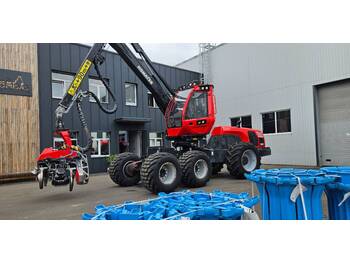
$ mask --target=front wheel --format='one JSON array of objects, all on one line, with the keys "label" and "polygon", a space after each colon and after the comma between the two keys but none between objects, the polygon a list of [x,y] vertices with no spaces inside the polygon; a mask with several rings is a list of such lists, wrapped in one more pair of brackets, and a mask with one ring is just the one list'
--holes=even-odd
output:
[{"label": "front wheel", "polygon": [[183,175],[182,176],[182,183],[186,186],[192,188],[205,186],[209,180],[210,176],[212,172],[212,167],[209,158],[206,153],[196,150],[191,150],[193,151],[188,151],[181,155],[179,160]]},{"label": "front wheel", "polygon": [[153,193],[165,192],[166,193],[173,192],[178,186],[180,182],[182,173],[179,163],[176,157],[170,153],[162,152],[158,152],[147,157],[142,164],[141,169],[141,180],[146,188]]},{"label": "front wheel", "polygon": [[238,144],[230,146],[226,154],[226,160],[227,168],[231,176],[236,178],[243,179],[245,173],[250,173],[256,169],[260,168],[261,158],[255,146],[249,143],[238,143]]},{"label": "front wheel", "polygon": [[39,184],[39,189],[43,189],[44,185],[44,178],[45,180],[44,175],[44,169],[42,168],[40,168],[40,170],[37,176],[37,180]]},{"label": "front wheel", "polygon": [[69,191],[72,192],[74,187],[74,177],[73,172],[74,171],[70,170],[69,179]]}]

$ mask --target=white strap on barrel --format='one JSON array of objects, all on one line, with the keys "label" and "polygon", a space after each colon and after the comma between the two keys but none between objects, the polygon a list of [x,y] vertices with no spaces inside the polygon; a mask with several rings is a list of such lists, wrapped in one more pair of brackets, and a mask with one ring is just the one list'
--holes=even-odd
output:
[{"label": "white strap on barrel", "polygon": [[[291,201],[296,202],[297,197],[300,195],[303,209],[304,216],[305,220],[308,220],[306,209],[306,207],[303,192],[306,191],[306,187],[303,186],[301,182],[300,177],[299,177],[295,175],[291,175],[296,178],[298,182],[298,184],[294,189],[292,192],[290,197]],[[295,190],[298,190],[298,195],[295,195]]]},{"label": "white strap on barrel", "polygon": [[339,208],[350,196],[350,192],[346,192],[348,193],[345,193],[342,200],[338,205]]}]

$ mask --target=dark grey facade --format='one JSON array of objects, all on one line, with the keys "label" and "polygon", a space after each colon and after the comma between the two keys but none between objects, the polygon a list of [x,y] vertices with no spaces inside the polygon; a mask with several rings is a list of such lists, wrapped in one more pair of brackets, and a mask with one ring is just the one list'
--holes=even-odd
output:
[{"label": "dark grey facade", "polygon": [[[159,109],[150,107],[148,105],[147,89],[116,53],[105,51],[104,54],[106,60],[101,69],[102,75],[109,80],[110,84],[117,99],[118,109],[116,113],[111,115],[104,114],[98,107],[97,104],[85,99],[83,103],[83,109],[91,132],[110,132],[110,154],[119,153],[118,135],[120,130],[127,131],[142,131],[142,154],[146,153],[149,142],[148,132],[164,132],[165,129],[164,118]],[[53,130],[55,130],[55,121],[54,112],[60,100],[52,98],[51,78],[52,72],[68,74],[75,74],[90,48],[79,44],[65,44],[56,43],[54,44],[38,44],[39,89],[40,121],[40,148],[50,147],[53,143]],[[177,87],[190,81],[199,79],[199,74],[195,72],[155,63],[155,67],[168,82],[173,87]],[[78,132],[78,139],[79,143],[84,145],[86,141],[81,130],[80,123],[76,109],[74,106],[69,114],[64,117],[65,127]],[[137,106],[127,106],[125,103],[125,83],[133,83],[137,85]],[[90,166],[91,172],[104,172],[107,167],[107,162],[105,157],[100,158],[90,158]],[[97,77],[95,70],[91,68],[89,76],[91,78]],[[86,78],[82,85],[82,89],[88,90],[88,82]],[[113,107],[111,99],[109,99],[109,108]]]}]

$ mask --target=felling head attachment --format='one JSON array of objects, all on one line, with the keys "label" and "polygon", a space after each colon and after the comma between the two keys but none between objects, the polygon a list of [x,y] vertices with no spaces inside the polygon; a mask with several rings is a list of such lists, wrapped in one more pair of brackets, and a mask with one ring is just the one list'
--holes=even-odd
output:
[{"label": "felling head attachment", "polygon": [[[72,191],[75,180],[77,184],[84,184],[88,183],[89,175],[89,168],[86,154],[91,150],[92,144],[92,138],[81,105],[83,98],[88,97],[92,97],[102,111],[108,114],[113,114],[117,109],[116,99],[110,88],[107,80],[102,77],[99,67],[105,60],[101,53],[106,44],[95,44],[90,50],[81,65],[79,69],[56,110],[56,134],[59,135],[62,145],[58,148],[45,148],[37,159],[37,166],[32,173],[37,176],[40,190],[47,185],[48,181],[52,181],[52,185],[56,186],[65,185],[69,185],[69,190]],[[99,79],[103,84],[114,102],[113,109],[104,108],[98,97],[90,91],[84,91],[80,90],[81,85],[93,64]],[[80,122],[84,133],[87,139],[87,144],[82,147],[78,145],[74,145],[70,136],[70,131],[64,128],[63,116],[69,112],[74,103],[76,104]]]},{"label": "felling head attachment", "polygon": [[39,188],[42,189],[48,184],[49,180],[53,186],[60,186],[69,185],[69,190],[72,192],[75,182],[80,185],[83,184],[87,184],[89,179],[89,170],[87,158],[81,151],[80,147],[73,144],[68,130],[60,130],[56,132],[62,140],[62,144],[59,149],[49,148],[45,148],[37,159],[37,166],[32,173],[37,176],[37,179],[39,183]]}]

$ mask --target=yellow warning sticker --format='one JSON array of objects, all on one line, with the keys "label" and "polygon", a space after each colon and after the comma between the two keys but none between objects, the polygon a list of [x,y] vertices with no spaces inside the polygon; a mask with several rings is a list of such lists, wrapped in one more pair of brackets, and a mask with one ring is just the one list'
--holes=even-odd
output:
[{"label": "yellow warning sticker", "polygon": [[68,90],[68,94],[72,95],[73,97],[80,86],[82,82],[92,63],[90,60],[86,60],[81,67],[79,71],[76,75],[70,86]]}]

